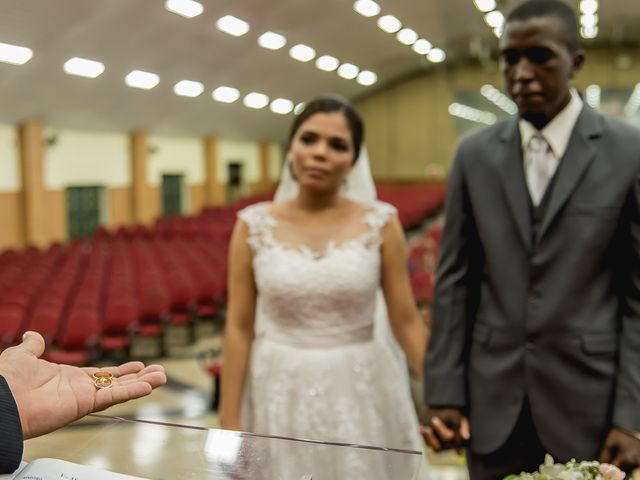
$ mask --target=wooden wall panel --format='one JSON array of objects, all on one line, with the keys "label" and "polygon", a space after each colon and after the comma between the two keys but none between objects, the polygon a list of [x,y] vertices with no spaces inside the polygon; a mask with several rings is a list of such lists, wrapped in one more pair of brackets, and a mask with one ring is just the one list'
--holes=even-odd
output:
[{"label": "wooden wall panel", "polygon": [[133,224],[133,212],[131,188],[127,187],[121,188],[111,188],[107,189],[106,197],[108,212],[108,222],[106,226],[110,229],[114,229],[120,226],[128,226]]},{"label": "wooden wall panel", "polygon": [[21,248],[25,246],[22,205],[21,196],[21,192],[8,192],[6,193],[0,193],[0,251],[9,248]]}]

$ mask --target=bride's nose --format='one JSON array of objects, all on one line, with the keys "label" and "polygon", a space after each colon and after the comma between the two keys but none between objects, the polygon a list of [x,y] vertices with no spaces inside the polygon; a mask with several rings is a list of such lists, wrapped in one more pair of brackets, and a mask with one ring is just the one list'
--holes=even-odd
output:
[{"label": "bride's nose", "polygon": [[314,158],[317,159],[325,160],[328,152],[328,145],[326,141],[320,140],[313,145],[312,153]]}]

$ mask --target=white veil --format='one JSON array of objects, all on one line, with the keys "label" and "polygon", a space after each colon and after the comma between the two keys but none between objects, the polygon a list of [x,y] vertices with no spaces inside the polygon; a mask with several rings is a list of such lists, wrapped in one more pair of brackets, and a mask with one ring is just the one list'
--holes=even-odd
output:
[{"label": "white veil", "polygon": [[[377,194],[371,171],[367,150],[363,145],[356,162],[348,176],[345,183],[347,187],[342,194],[355,201],[366,204],[373,204],[377,199]],[[395,338],[390,327],[386,305],[381,287],[377,289],[374,322],[374,338],[388,346],[406,372],[406,359],[402,350]],[[274,203],[281,203],[297,196],[299,191],[298,183],[294,179],[291,173],[290,162],[287,158],[283,166],[281,178],[274,197]]]}]

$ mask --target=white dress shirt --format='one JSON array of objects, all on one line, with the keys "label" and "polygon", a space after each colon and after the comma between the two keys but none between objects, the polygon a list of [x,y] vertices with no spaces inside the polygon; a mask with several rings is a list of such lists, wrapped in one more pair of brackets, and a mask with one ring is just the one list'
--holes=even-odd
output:
[{"label": "white dress shirt", "polygon": [[[523,119],[519,120],[519,127],[522,143],[525,175],[530,195],[535,207],[539,204],[550,181],[555,173],[568,145],[574,126],[583,107],[583,103],[575,89],[571,89],[571,98],[569,103],[541,130],[536,129],[531,123]],[[543,153],[533,153],[530,149],[530,143],[533,137],[543,137],[548,146]]]}]

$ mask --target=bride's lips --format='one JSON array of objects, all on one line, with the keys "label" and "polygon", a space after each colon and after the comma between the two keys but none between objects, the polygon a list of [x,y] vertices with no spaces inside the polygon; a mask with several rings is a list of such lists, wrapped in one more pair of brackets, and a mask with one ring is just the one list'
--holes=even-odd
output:
[{"label": "bride's lips", "polygon": [[313,177],[320,178],[322,178],[328,175],[328,174],[329,173],[322,169],[318,168],[309,167],[304,169],[305,173]]}]

